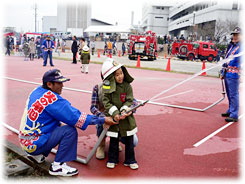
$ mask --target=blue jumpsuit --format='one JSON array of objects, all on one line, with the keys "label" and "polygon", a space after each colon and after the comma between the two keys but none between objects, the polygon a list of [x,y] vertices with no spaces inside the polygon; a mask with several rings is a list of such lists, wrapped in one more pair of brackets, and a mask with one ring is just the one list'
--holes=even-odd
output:
[{"label": "blue jumpsuit", "polygon": [[52,51],[54,48],[54,42],[51,40],[44,40],[42,44],[42,48],[44,49],[43,55],[44,53],[44,61],[43,66],[46,66],[47,64],[47,60],[49,55],[50,61],[50,66],[54,66],[52,60]]},{"label": "blue jumpsuit", "polygon": [[[229,102],[229,107],[227,111],[228,114],[230,114],[229,117],[236,119],[238,119],[239,107],[239,87],[240,69],[240,65],[241,65],[240,61],[240,57],[236,57],[229,62],[225,76],[225,81],[226,91]],[[235,55],[239,53],[241,48],[240,47],[240,43],[238,43],[233,45],[232,45],[226,55],[226,59],[227,58],[231,55]]]}]

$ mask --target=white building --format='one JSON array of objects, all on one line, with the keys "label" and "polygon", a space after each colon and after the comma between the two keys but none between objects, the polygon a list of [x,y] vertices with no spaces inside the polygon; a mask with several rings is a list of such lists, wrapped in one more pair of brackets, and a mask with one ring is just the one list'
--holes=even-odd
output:
[{"label": "white building", "polygon": [[50,32],[51,34],[55,32],[57,28],[57,17],[55,16],[44,16],[42,19],[42,32]]},{"label": "white building", "polygon": [[[220,31],[220,27],[218,27],[220,23],[227,24],[223,26],[227,28],[227,33],[237,25],[239,24],[239,16],[241,8],[241,5],[238,0],[224,1],[209,1],[198,0],[194,1],[189,1],[186,3],[180,3],[170,8],[168,30],[171,35],[180,37],[182,33],[185,38],[188,36],[193,34],[198,39],[202,38],[208,35],[208,36],[218,34],[218,31]],[[210,29],[205,32],[201,33],[204,29]]]},{"label": "white building", "polygon": [[169,10],[170,6],[171,7],[170,3],[168,6],[165,2],[164,6],[162,2],[157,3],[156,2],[152,4],[150,3],[146,3],[143,5],[142,14],[142,27],[144,32],[150,30],[154,32],[158,35],[163,35],[161,36],[168,34]]},{"label": "white building", "polygon": [[80,28],[84,30],[89,26],[91,25],[91,6],[89,3],[85,4],[86,3],[80,3],[77,1],[74,2],[69,4],[67,3],[69,2],[63,3],[58,3],[57,8],[57,31],[66,32],[68,28]]}]

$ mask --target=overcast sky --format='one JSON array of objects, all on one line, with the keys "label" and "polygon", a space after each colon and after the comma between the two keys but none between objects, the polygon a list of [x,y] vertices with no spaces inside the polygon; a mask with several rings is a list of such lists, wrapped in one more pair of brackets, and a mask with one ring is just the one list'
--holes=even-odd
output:
[{"label": "overcast sky", "polygon": [[[3,26],[16,27],[17,31],[34,31],[34,5],[35,1],[37,4],[38,12],[37,10],[38,15],[37,19],[38,23],[37,27],[38,31],[41,31],[42,24],[41,20],[43,16],[57,16],[57,3],[61,3],[67,0],[49,0],[51,1],[44,0],[40,1],[30,0],[9,0],[4,3],[2,7],[3,9]],[[93,0],[89,2],[91,2],[92,14],[92,18],[96,18],[100,20],[114,24],[117,22],[121,25],[129,25],[131,22],[131,12],[134,11],[134,24],[138,24],[139,21],[141,21],[142,11],[142,5],[144,1],[120,0]]]}]

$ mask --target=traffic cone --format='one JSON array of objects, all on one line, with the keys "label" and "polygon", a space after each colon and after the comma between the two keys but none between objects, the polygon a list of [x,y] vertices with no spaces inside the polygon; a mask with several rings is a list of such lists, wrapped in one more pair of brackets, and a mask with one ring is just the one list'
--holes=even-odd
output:
[{"label": "traffic cone", "polygon": [[165,59],[167,59],[167,51],[165,54]]},{"label": "traffic cone", "polygon": [[[206,69],[205,64],[205,60],[203,60],[203,63],[202,70]],[[205,76],[207,75],[206,72],[204,72],[200,75]]]},{"label": "traffic cone", "polygon": [[121,57],[121,50],[119,50],[119,57]]},{"label": "traffic cone", "polygon": [[168,63],[167,64],[166,71],[170,71],[171,70],[170,67],[170,58],[168,58]]},{"label": "traffic cone", "polygon": [[139,67],[140,69],[140,56],[138,54],[138,58],[136,67]]},{"label": "traffic cone", "polygon": [[100,58],[100,50],[98,48],[98,56],[96,57]]}]

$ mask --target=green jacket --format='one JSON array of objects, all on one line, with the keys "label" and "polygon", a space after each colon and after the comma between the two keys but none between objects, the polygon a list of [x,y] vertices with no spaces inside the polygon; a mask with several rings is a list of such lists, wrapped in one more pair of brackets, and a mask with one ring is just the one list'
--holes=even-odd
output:
[{"label": "green jacket", "polygon": [[89,64],[90,59],[90,55],[89,51],[85,52],[87,51],[82,51],[80,59],[82,64]]},{"label": "green jacket", "polygon": [[[113,118],[118,114],[130,107],[133,103],[133,93],[132,88],[129,82],[133,82],[133,78],[130,76],[125,76],[124,80],[125,81],[121,84],[116,83],[113,74],[109,75],[105,81],[104,81],[102,90],[103,94],[102,99],[104,106],[106,115],[109,115],[113,117]],[[137,131],[137,128],[135,119],[132,113],[131,115],[127,117],[123,120],[120,120],[118,125],[112,125],[107,132],[107,136],[114,137],[118,137],[120,131],[120,136],[122,137],[134,135]],[[129,75],[128,73],[125,75]]]}]

